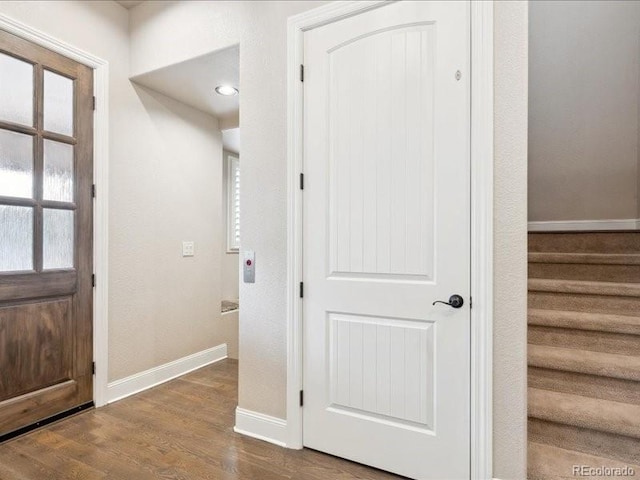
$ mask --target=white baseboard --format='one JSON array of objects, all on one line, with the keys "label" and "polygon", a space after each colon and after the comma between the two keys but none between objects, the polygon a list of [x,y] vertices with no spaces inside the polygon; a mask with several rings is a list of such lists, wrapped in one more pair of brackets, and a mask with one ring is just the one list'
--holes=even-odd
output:
[{"label": "white baseboard", "polygon": [[205,366],[227,358],[227,345],[224,344],[199,352],[130,376],[107,384],[107,403],[111,403],[148,389]]},{"label": "white baseboard", "polygon": [[640,229],[640,219],[612,219],[610,220],[586,220],[564,221],[533,221],[528,223],[528,230],[532,232],[575,231],[596,231],[619,230],[635,230]]},{"label": "white baseboard", "polygon": [[273,417],[238,407],[236,409],[236,424],[233,430],[237,433],[245,435],[284,447],[286,447],[287,430],[286,421],[278,418]]},{"label": "white baseboard", "polygon": [[[286,421],[281,419],[238,407],[236,409],[236,424],[233,429],[237,433],[268,442],[282,447],[286,447],[287,429]],[[495,478],[492,480],[499,480]]]}]

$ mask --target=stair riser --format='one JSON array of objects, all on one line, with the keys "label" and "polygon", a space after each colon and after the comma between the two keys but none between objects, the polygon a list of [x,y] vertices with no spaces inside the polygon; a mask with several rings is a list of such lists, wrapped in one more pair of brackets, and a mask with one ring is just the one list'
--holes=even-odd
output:
[{"label": "stair riser", "polygon": [[640,253],[640,232],[603,232],[593,233],[578,232],[574,233],[532,233],[528,234],[529,252],[555,252],[578,253]]},{"label": "stair riser", "polygon": [[528,386],[537,388],[614,401],[640,405],[640,382],[562,371],[533,367],[528,367]]},{"label": "stair riser", "polygon": [[[607,466],[640,465],[640,302],[640,232],[591,232],[529,233],[529,308],[546,311],[531,311],[529,318],[528,384],[529,390],[528,413],[528,479],[533,480],[557,480],[561,478],[574,478],[573,465]],[[639,466],[633,478],[640,478]]]},{"label": "stair riser", "polygon": [[540,345],[544,345],[556,347],[569,348],[624,355],[637,355],[640,351],[640,336],[601,332],[537,326],[529,326],[528,331],[528,343]]},{"label": "stair riser", "polygon": [[640,438],[640,406],[570,395],[552,391],[536,389],[529,387],[528,402],[528,417],[599,431],[636,438]]},{"label": "stair riser", "polygon": [[592,352],[569,349],[560,349],[553,347],[529,344],[528,349],[528,366],[551,370],[571,372],[630,381],[640,382],[640,365],[638,365],[637,357],[631,357],[619,355],[610,355],[611,358],[602,358],[603,352]]},{"label": "stair riser", "polygon": [[618,282],[640,283],[640,265],[612,265],[590,264],[563,264],[541,263],[528,263],[529,278],[551,279],[574,280]]},{"label": "stair riser", "polygon": [[528,419],[528,435],[529,441],[546,444],[569,450],[573,450],[597,456],[610,458],[622,462],[636,465],[640,463],[640,439],[612,434],[535,419]]},{"label": "stair riser", "polygon": [[[567,480],[579,478],[589,478],[589,480],[612,480],[613,469],[619,470],[626,480],[640,480],[640,466],[603,457],[533,442],[529,442],[527,452],[527,480]],[[595,472],[585,472],[581,474],[575,471],[582,466],[611,469],[598,476]]]},{"label": "stair riser", "polygon": [[594,296],[624,297],[631,297],[640,298],[640,283],[599,282],[579,281],[581,280],[544,279],[530,278],[528,281],[528,291],[532,292],[562,294],[589,295]]},{"label": "stair riser", "polygon": [[599,296],[593,295],[570,294],[546,292],[529,292],[528,297],[528,302],[529,308],[572,311],[598,313],[606,313],[626,315],[640,314],[640,298],[636,297]]},{"label": "stair riser", "polygon": [[596,331],[618,333],[630,335],[640,335],[640,317],[599,314],[591,314],[583,312],[568,312],[553,310],[537,310],[531,309],[528,313],[528,324],[531,325],[552,327]]},{"label": "stair riser", "polygon": [[618,333],[630,335],[640,335],[640,329],[634,324],[628,322],[623,324],[619,323],[605,324],[598,322],[586,321],[578,319],[573,319],[569,320],[565,319],[558,320],[554,319],[536,318],[529,318],[528,322],[529,326],[541,326],[561,328],[582,330],[604,332]]}]

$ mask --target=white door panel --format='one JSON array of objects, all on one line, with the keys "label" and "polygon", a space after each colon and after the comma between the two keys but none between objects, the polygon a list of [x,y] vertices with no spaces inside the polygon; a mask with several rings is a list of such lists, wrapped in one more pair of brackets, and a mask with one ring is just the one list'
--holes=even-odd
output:
[{"label": "white door panel", "polygon": [[[397,2],[305,33],[304,136],[303,276],[306,290],[303,302],[304,370],[304,445],[417,479],[460,479],[469,477],[470,222],[469,107],[469,4],[465,2],[423,2]],[[459,310],[433,301],[446,300],[453,294],[460,294],[466,302]]]}]

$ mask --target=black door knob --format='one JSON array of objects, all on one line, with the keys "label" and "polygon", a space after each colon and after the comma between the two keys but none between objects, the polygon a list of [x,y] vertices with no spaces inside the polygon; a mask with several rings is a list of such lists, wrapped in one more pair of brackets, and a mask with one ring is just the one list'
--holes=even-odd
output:
[{"label": "black door knob", "polygon": [[451,308],[460,308],[463,306],[464,302],[463,298],[459,295],[455,294],[450,297],[448,302],[442,301],[437,301],[433,302],[433,305],[437,305],[435,304],[440,303],[453,307]]}]

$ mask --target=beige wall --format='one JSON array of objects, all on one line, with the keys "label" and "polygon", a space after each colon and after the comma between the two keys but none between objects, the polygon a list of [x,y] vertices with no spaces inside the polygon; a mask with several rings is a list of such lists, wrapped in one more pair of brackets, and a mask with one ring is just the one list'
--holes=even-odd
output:
[{"label": "beige wall", "polygon": [[225,300],[235,300],[239,298],[239,255],[236,253],[228,253],[223,246],[222,252],[221,281],[221,298]]},{"label": "beige wall", "polygon": [[134,8],[131,15],[131,74],[141,74],[177,62],[240,43],[240,127],[242,134],[242,249],[256,251],[256,284],[240,284],[239,379],[239,404],[244,408],[284,419],[286,408],[286,189],[286,17],[318,5],[318,3],[302,1],[259,2],[155,2],[151,1]]},{"label": "beige wall", "polygon": [[[0,2],[0,12],[108,61],[110,70],[109,87],[110,94],[109,145],[110,149],[109,276],[109,380],[115,380],[222,343],[224,335],[220,322],[220,223],[221,141],[214,118],[155,93],[136,87],[129,82],[129,19],[127,10],[113,2],[49,1],[4,2]],[[190,259],[181,258],[181,240],[195,240],[196,256]]]},{"label": "beige wall", "polygon": [[638,161],[640,86],[640,2],[570,0],[566,1],[534,1],[530,3],[529,165],[529,221],[569,220],[628,219],[640,218],[638,187],[639,176]]},{"label": "beige wall", "polygon": [[[112,2],[1,2],[0,11],[111,61],[111,227],[110,378],[115,379],[217,344],[216,314],[207,320],[209,302],[221,293],[208,266],[201,269],[178,258],[180,240],[194,239],[198,253],[208,241],[214,247],[210,265],[223,248],[208,227],[220,212],[220,207],[201,216],[185,208],[211,196],[221,199],[214,187],[217,174],[212,171],[207,191],[200,190],[201,183],[177,167],[191,160],[177,149],[191,142],[174,143],[179,132],[207,151],[215,147],[220,152],[219,138],[204,134],[211,120],[156,94],[133,87],[127,80],[129,74],[139,74],[240,42],[241,99],[243,142],[242,180],[243,184],[243,249],[256,250],[256,284],[241,284],[240,353],[240,406],[277,417],[285,417],[286,363],[286,75],[286,17],[317,6],[317,2],[199,2],[147,2],[133,9],[131,16],[130,71],[126,11]],[[527,3],[499,2],[495,9],[495,121],[495,277],[494,456],[495,476],[504,479],[525,479],[526,421],[526,215]],[[187,292],[188,279],[202,279],[211,298],[202,299],[199,291]],[[192,315],[177,311],[183,300],[194,303]],[[197,318],[198,328],[185,329],[187,318]],[[193,158],[193,166],[209,171],[208,166]],[[211,150],[209,160],[217,157]]]},{"label": "beige wall", "polygon": [[[111,174],[110,223],[110,333],[109,338],[110,378],[115,379],[153,367],[223,343],[228,335],[225,321],[220,317],[221,288],[222,203],[221,136],[215,118],[155,92],[136,85],[134,89],[142,108],[130,109],[126,122],[139,140],[131,143],[126,162]],[[181,257],[182,240],[195,241],[195,257]]]},{"label": "beige wall", "polygon": [[[133,10],[131,21],[132,73],[139,74],[237,43],[241,49],[240,72],[241,110],[240,126],[243,133],[242,249],[256,250],[257,277],[254,285],[241,284],[240,341],[240,406],[276,417],[285,418],[286,364],[286,122],[286,20],[288,16],[314,7],[319,3],[293,2],[147,2]],[[525,479],[526,421],[526,243],[527,6],[524,2],[501,2],[496,5],[496,120],[495,251],[496,283],[494,412],[495,426],[495,471],[504,479]]]},{"label": "beige wall", "polygon": [[494,96],[494,157],[494,349],[494,411],[494,477],[504,480],[522,480],[526,478],[526,448],[527,382],[526,378],[527,320],[526,316],[527,302],[527,98],[528,27],[527,2],[505,1],[496,3],[494,14]]}]

